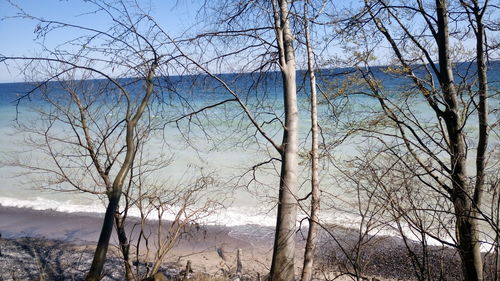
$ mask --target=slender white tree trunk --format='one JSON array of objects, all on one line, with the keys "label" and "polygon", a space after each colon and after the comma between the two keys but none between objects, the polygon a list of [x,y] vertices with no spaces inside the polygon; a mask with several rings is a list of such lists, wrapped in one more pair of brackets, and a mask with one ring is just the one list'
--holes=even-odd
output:
[{"label": "slender white tree trunk", "polygon": [[313,51],[310,38],[309,26],[307,16],[307,1],[304,5],[304,23],[306,42],[308,66],[308,70],[310,81],[311,95],[310,99],[311,105],[311,132],[312,136],[311,153],[311,206],[309,222],[309,227],[304,256],[304,262],[302,272],[301,281],[311,281],[313,272],[314,258],[317,242],[318,225],[320,205],[319,173],[318,136],[317,100],[316,82],[314,64]]}]

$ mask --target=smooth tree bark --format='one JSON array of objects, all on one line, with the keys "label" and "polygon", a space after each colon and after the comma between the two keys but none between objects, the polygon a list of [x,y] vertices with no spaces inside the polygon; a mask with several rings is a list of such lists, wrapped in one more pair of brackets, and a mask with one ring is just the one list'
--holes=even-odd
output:
[{"label": "smooth tree bark", "polygon": [[477,0],[472,0],[472,7],[467,6],[465,3],[464,6],[470,8],[474,17],[475,23],[475,27],[474,31],[476,38],[476,63],[478,75],[479,91],[478,90],[479,98],[478,111],[479,139],[476,157],[476,178],[474,198],[475,204],[480,207],[481,203],[481,200],[485,182],[486,153],[488,145],[489,132],[488,117],[489,110],[488,101],[488,82],[486,56],[485,43],[485,27],[483,21],[483,17],[488,0],[485,2],[483,8],[480,7]]},{"label": "smooth tree bark", "polygon": [[291,281],[295,279],[294,264],[295,266],[295,239],[297,206],[298,204],[296,196],[298,186],[297,182],[298,162],[298,139],[299,119],[297,102],[296,83],[296,64],[293,43],[294,39],[289,25],[290,17],[288,6],[290,1],[284,0],[272,0],[275,33],[278,46],[279,66],[282,74],[283,84],[285,123],[280,153],[281,155],[281,167],[279,188],[278,209],[274,246],[270,276],[271,281]]},{"label": "smooth tree bark", "polygon": [[319,222],[320,200],[319,173],[319,163],[318,140],[319,133],[318,127],[317,98],[316,79],[315,75],[313,51],[310,35],[309,26],[309,20],[307,14],[308,0],[304,5],[304,30],[306,43],[308,72],[310,82],[311,124],[311,139],[312,137],[311,150],[311,205],[309,221],[309,226],[307,238],[304,255],[304,261],[302,270],[301,281],[310,281],[312,278],[315,252],[317,243],[318,227]]},{"label": "smooth tree bark", "polygon": [[[198,60],[194,59],[182,51],[180,47],[174,42],[182,56],[217,82],[233,97],[202,108],[179,119],[189,117],[206,110],[230,102],[235,102],[241,107],[245,116],[262,137],[279,153],[280,159],[273,157],[270,161],[277,160],[281,161],[278,203],[277,208],[278,210],[270,276],[270,280],[294,280],[295,276],[294,268],[295,262],[295,238],[298,201],[296,195],[298,187],[298,126],[299,120],[296,87],[296,69],[293,42],[293,36],[289,26],[288,0],[280,1],[272,0],[274,33],[276,39],[278,52],[278,63],[282,79],[284,111],[283,134],[281,143],[275,142],[259,123],[243,99],[222,78],[212,72]],[[262,165],[270,162],[265,162],[257,165]]]}]

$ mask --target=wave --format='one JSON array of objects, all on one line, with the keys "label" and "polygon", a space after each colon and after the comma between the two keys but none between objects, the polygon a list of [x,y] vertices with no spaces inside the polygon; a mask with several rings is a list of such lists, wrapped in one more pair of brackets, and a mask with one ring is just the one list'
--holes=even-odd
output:
[{"label": "wave", "polygon": [[[39,197],[32,199],[23,199],[8,197],[0,197],[0,206],[18,208],[25,208],[40,211],[53,211],[61,213],[78,213],[104,216],[106,208],[102,202],[98,200],[89,204],[80,204],[76,203],[71,200],[66,200],[60,201]],[[206,215],[201,216],[197,223],[208,225],[238,226],[247,225],[274,226],[275,220],[272,216],[263,214],[255,214],[255,208],[245,207],[241,208],[230,207],[213,211]],[[171,221],[175,219],[175,215],[179,208],[171,206],[171,212],[166,212],[162,217],[162,219]],[[134,207],[129,210],[129,216],[137,218],[141,217],[139,210]],[[157,220],[157,214],[151,213],[147,218],[151,220]]]},{"label": "wave", "polygon": [[[208,214],[200,217],[196,222],[203,225],[224,226],[231,227],[230,236],[240,239],[245,239],[245,237],[259,237],[265,241],[270,241],[274,236],[274,228],[276,221],[275,212],[271,212],[265,213],[254,207],[229,207],[216,210]],[[40,211],[53,211],[61,213],[84,214],[84,215],[103,216],[105,212],[105,208],[104,203],[98,200],[89,204],[79,204],[71,201],[73,200],[60,201],[39,197],[32,200],[0,196],[0,206],[18,208],[25,208]],[[337,226],[347,229],[355,230],[359,228],[361,221],[361,217],[348,213],[339,213],[333,214],[324,212],[320,220],[324,225]],[[398,238],[401,236],[393,227],[375,228],[369,231],[369,235],[382,236],[389,236]],[[297,226],[307,230],[308,225],[305,214],[301,212],[298,216]],[[407,227],[403,227],[407,238],[416,242],[420,240],[413,231]],[[174,220],[178,208],[171,207],[171,212],[165,214],[162,219],[170,221]],[[492,243],[484,240],[481,246],[481,252],[491,251]],[[131,208],[129,211],[129,216],[139,218],[141,214],[137,208]],[[428,245],[443,246],[442,242],[428,237]],[[155,214],[150,214],[149,220],[157,220],[158,216]],[[452,243],[454,242],[449,236],[446,241]]]},{"label": "wave", "polygon": [[64,213],[82,213],[103,214],[105,213],[105,209],[104,205],[100,202],[96,202],[92,204],[77,204],[70,201],[72,200],[64,201],[59,201],[38,197],[34,199],[24,199],[8,197],[0,197],[0,205],[4,207],[26,208],[35,210],[40,211],[54,211]]}]

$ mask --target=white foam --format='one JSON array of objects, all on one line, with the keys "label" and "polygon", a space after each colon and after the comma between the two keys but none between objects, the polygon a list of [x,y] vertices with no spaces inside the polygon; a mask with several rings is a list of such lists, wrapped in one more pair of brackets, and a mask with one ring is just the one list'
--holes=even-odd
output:
[{"label": "white foam", "polygon": [[[222,209],[211,215],[206,218],[206,221],[210,224],[220,224],[228,226],[254,225],[269,226],[274,226],[276,221],[272,215],[268,215],[261,212],[255,208],[246,207],[238,208],[234,207],[230,207],[225,209]],[[209,222],[212,221],[212,223]]]},{"label": "white foam", "polygon": [[0,197],[0,205],[6,207],[27,208],[35,210],[48,210],[66,213],[79,213],[83,212],[88,213],[104,213],[105,209],[104,205],[98,200],[91,204],[75,204],[69,200],[65,201],[58,201],[44,198],[40,197],[36,197],[33,199],[23,199],[7,197]]},{"label": "white foam", "polygon": [[[6,207],[27,208],[40,211],[47,210],[65,213],[89,213],[104,214],[106,209],[103,203],[98,200],[89,204],[75,204],[72,200],[58,201],[40,197],[36,197],[33,199],[23,199],[8,197],[0,197],[0,205]],[[197,222],[209,225],[218,225],[235,226],[252,224],[266,226],[274,226],[275,219],[266,215],[255,214],[255,208],[238,208],[231,207],[224,209],[214,210],[207,214],[199,213]],[[169,206],[170,211],[163,214],[162,219],[167,220],[173,220],[180,208],[173,206]],[[136,208],[131,208],[128,213],[133,217],[140,217],[140,211]],[[151,212],[147,218],[153,220],[159,219],[157,213]],[[196,212],[194,208],[185,213]]]}]

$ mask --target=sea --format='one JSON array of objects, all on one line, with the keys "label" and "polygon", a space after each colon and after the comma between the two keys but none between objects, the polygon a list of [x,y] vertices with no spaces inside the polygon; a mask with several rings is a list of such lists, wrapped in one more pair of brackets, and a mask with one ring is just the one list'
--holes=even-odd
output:
[{"label": "sea", "polygon": [[[189,199],[189,209],[206,208],[208,212],[198,217],[202,223],[232,226],[253,225],[274,226],[280,166],[277,160],[278,154],[249,121],[246,114],[223,85],[204,74],[187,76],[159,77],[155,79],[156,88],[154,97],[141,123],[140,135],[145,132],[145,125],[149,126],[144,138],[146,142],[138,156],[147,169],[134,168],[141,173],[140,182],[149,190],[153,190],[171,202],[170,212],[166,212],[165,219],[172,219],[183,203],[175,198],[187,190],[198,190]],[[59,83],[51,82],[36,89],[37,83],[0,83],[0,206],[73,213],[92,213],[100,216],[104,213],[106,200],[95,174],[88,156],[79,149],[72,150],[76,142],[74,132],[80,130],[67,123],[54,105],[71,107],[67,93]],[[356,157],[368,143],[361,133],[344,138],[348,128],[358,122],[367,122],[381,109],[377,101],[362,94],[367,89],[346,77],[355,71],[349,68],[319,70],[319,116],[322,136],[336,164]],[[281,77],[278,72],[264,74],[225,74],[219,75],[245,104],[255,120],[275,142],[280,143],[282,137],[281,120],[284,116]],[[116,151],[123,143],[123,134],[101,130],[116,123],[119,129],[124,107],[123,98],[115,98],[116,92],[103,80],[72,81],[98,98],[88,104],[96,108],[92,135],[96,137],[95,142],[99,143],[99,135],[109,133],[110,147],[100,147],[101,151]],[[336,179],[336,168],[332,161],[322,160],[321,183],[324,210],[322,217],[327,222],[353,227],[360,219],[355,206],[356,194],[346,191],[346,185]],[[298,71],[297,78],[300,125],[300,167],[299,172],[300,198],[308,194],[310,176],[308,154],[310,144],[309,87],[306,71]],[[411,90],[409,81],[383,72],[384,67],[377,67],[372,70],[386,92],[394,96],[405,95]],[[414,112],[425,122],[431,122],[436,118],[419,95],[412,99]],[[499,91],[500,62],[492,62],[489,66],[490,91]],[[140,97],[144,86],[132,78],[118,80],[130,91],[133,101]],[[77,192],[74,186],[80,184],[101,194]],[[457,66],[460,73],[471,72],[474,67],[465,64]],[[73,185],[61,180],[62,169],[74,180]],[[298,218],[299,223],[308,211],[305,204]],[[490,107],[498,109],[498,97],[490,102]],[[41,93],[49,93],[53,99],[51,105]],[[491,146],[498,144],[497,136],[492,135]],[[55,165],[54,158],[64,157],[59,166]],[[131,210],[131,215],[140,216],[139,210]],[[53,150],[47,150],[46,142],[53,144]],[[498,115],[492,114],[490,118],[498,120]],[[328,102],[327,97],[336,97]],[[469,130],[474,130],[475,121]],[[46,131],[52,137],[46,138]]]}]

